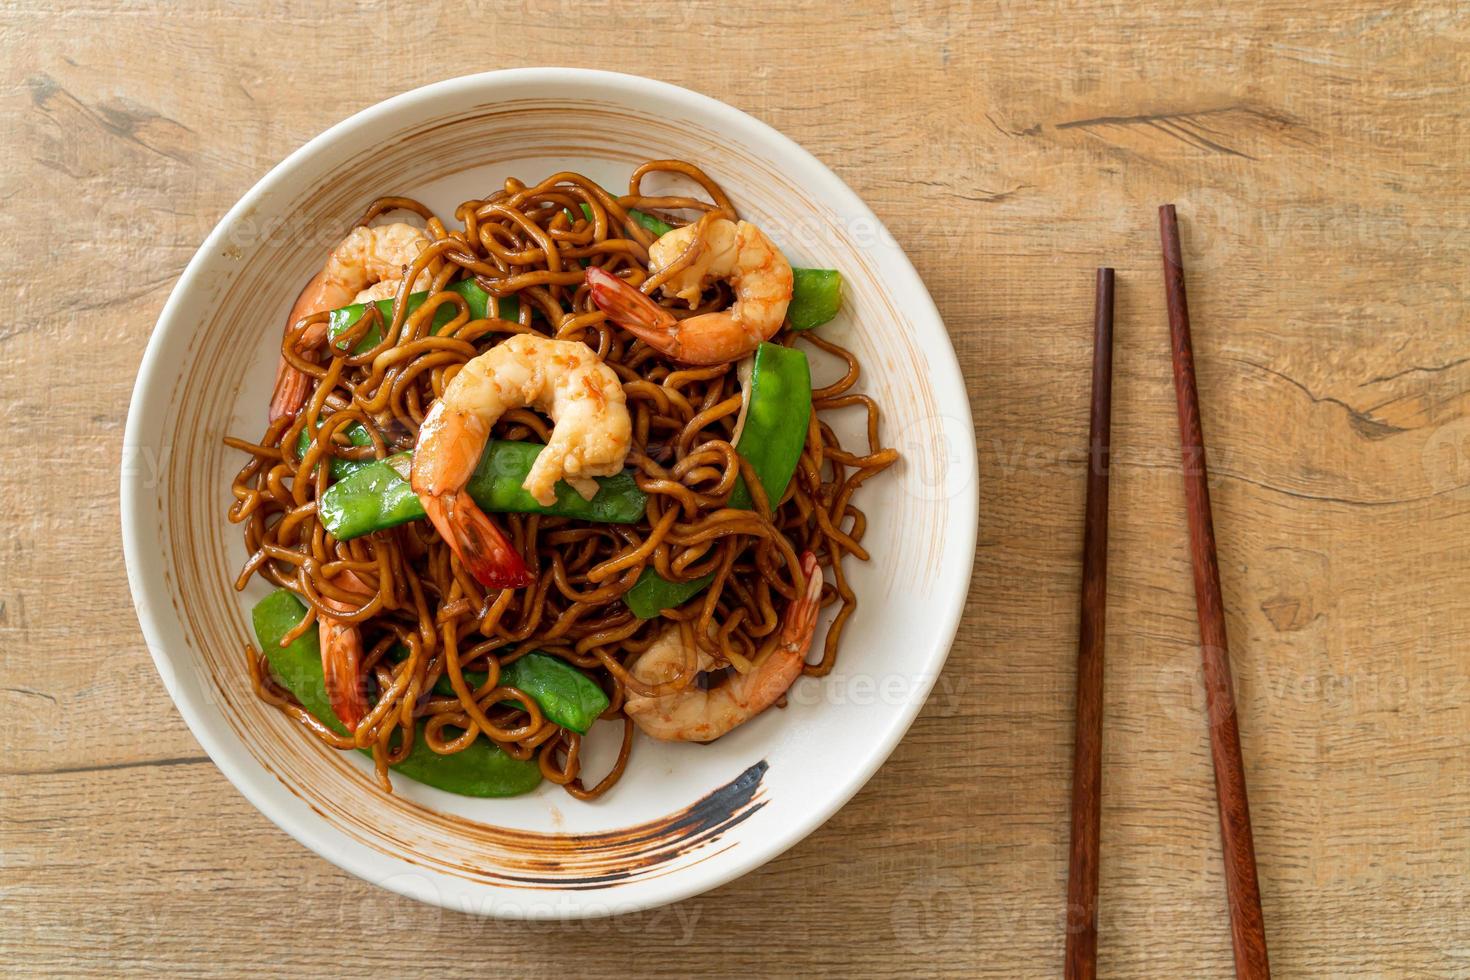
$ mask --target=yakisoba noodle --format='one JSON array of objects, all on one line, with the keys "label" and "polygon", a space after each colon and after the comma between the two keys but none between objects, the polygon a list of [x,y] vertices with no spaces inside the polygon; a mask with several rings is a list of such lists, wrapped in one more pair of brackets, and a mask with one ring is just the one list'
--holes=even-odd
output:
[{"label": "yakisoba noodle", "polygon": [[[379,782],[390,792],[389,767],[403,760],[420,734],[435,753],[455,753],[486,737],[517,759],[536,758],[543,776],[584,800],[608,792],[628,765],[636,727],[622,709],[629,691],[647,697],[658,692],[629,673],[629,666],[673,621],[713,666],[749,672],[767,649],[799,587],[800,555],[811,551],[827,574],[820,603],[838,607],[821,649],[802,669],[814,677],[832,670],[857,597],[843,572],[843,557],[867,560],[864,513],[853,502],[859,486],[898,458],[879,442],[879,405],[853,390],[860,368],[853,354],[813,333],[782,328],[774,343],[819,348],[846,362],[841,375],[812,391],[812,411],[797,471],[781,501],[766,501],[752,467],[731,445],[743,394],[735,363],[696,367],[673,362],[608,319],[589,297],[584,262],[620,275],[682,318],[730,306],[729,287],[715,284],[693,312],[653,288],[692,260],[688,253],[648,283],[651,233],[627,215],[634,208],[669,220],[737,214],[726,194],[697,167],[678,161],[651,161],[637,169],[619,198],[577,173],[558,173],[530,187],[514,179],[486,198],[459,205],[453,231],[420,202],[385,196],[368,207],[360,226],[390,211],[412,211],[425,221],[429,242],[401,280],[431,279],[429,299],[410,313],[400,287],[389,319],[372,307],[343,337],[346,350],[377,328],[383,340],[361,353],[302,347],[303,336],[327,314],[306,317],[287,331],[282,356],[313,385],[300,411],[272,421],[258,441],[226,440],[250,457],[233,481],[230,519],[241,524],[248,558],[235,584],[242,590],[255,575],[296,594],[308,608],[289,640],[325,617],[356,626],[362,637],[361,673],[372,704],[352,735],[341,735],[305,709],[273,677],[263,652],[252,649],[248,663],[256,691],[331,747],[371,749]],[[489,590],[471,576],[428,521],[418,520],[342,542],[328,534],[317,508],[330,485],[329,460],[382,458],[414,447],[420,424],[457,369],[478,354],[518,332],[586,343],[618,375],[633,428],[626,466],[647,498],[646,515],[635,524],[613,524],[534,514],[492,514],[530,569],[533,585]],[[549,720],[531,697],[499,683],[502,669],[535,650],[560,658],[597,680],[610,700],[602,718],[622,722],[622,748],[611,772],[582,773],[582,735]],[[714,573],[710,586],[680,607],[644,621],[634,616],[622,598],[649,566],[672,582]],[[547,442],[552,424],[534,411],[507,412],[492,431],[495,439]],[[707,198],[647,195],[642,181],[654,172],[679,174],[700,184]],[[826,418],[843,409],[866,413],[866,447],[844,449]],[[473,320],[464,298],[445,287],[470,277],[492,297],[487,318]],[[741,471],[753,497],[751,510],[725,507]],[[343,433],[356,422],[366,429],[372,445],[349,447]],[[516,320],[498,319],[499,301],[517,299]],[[454,319],[435,334],[429,327],[445,307]],[[433,693],[441,677],[450,677],[456,696]],[[699,683],[691,662],[673,685]],[[483,685],[464,682],[467,670],[489,674]],[[363,592],[340,587],[349,571]],[[304,430],[309,442],[298,460],[295,447]]]}]

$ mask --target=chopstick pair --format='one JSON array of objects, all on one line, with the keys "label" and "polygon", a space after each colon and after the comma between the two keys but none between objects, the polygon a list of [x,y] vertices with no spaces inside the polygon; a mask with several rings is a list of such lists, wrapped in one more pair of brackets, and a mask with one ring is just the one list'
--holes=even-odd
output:
[{"label": "chopstick pair", "polygon": [[[1159,218],[1166,294],[1204,681],[1236,974],[1244,979],[1270,977],[1228,649],[1194,367],[1177,216],[1173,204],[1160,207]],[[1090,435],[1077,684],[1071,840],[1064,975],[1071,980],[1089,980],[1096,976],[1097,912],[1101,786],[1102,697],[1105,625],[1114,271],[1104,267],[1097,272]]]}]

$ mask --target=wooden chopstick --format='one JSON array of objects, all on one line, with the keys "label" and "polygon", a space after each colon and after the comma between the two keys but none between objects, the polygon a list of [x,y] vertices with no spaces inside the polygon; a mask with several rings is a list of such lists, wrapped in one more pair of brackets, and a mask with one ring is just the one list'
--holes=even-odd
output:
[{"label": "wooden chopstick", "polygon": [[1101,786],[1101,758],[1108,521],[1108,463],[1110,440],[1114,269],[1099,268],[1096,279],[1093,369],[1091,403],[1089,462],[1085,510],[1083,570],[1077,672],[1071,843],[1064,970],[1067,980],[1093,980],[1096,976],[1097,914]]},{"label": "wooden chopstick", "polygon": [[1174,205],[1161,206],[1159,218],[1190,539],[1208,717],[1236,972],[1240,978],[1268,978],[1270,974],[1226,633],[1192,349],[1178,225]]}]

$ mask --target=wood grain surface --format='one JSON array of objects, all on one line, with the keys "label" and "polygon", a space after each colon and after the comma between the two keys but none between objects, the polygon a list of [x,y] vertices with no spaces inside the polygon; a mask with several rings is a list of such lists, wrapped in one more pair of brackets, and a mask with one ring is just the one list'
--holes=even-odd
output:
[{"label": "wood grain surface", "polygon": [[[55,974],[429,971],[453,975],[1058,974],[1064,937],[1072,717],[1094,266],[1118,268],[1099,966],[1104,977],[1228,976],[1231,966],[1154,219],[1157,204],[1176,201],[1181,216],[1220,559],[1267,931],[1277,976],[1470,976],[1470,297],[1470,10],[1462,4],[1263,3],[1233,10],[1199,0],[1168,4],[871,3],[638,5],[477,0],[420,11],[376,1],[353,5],[9,1],[0,7],[0,240],[10,263],[0,331],[0,528],[0,970]],[[969,382],[980,458],[981,532],[969,605],[950,663],[916,726],[873,781],[827,825],[761,871],[672,909],[576,924],[507,925],[425,907],[348,877],[280,833],[224,781],[174,712],[140,637],[123,575],[116,496],[119,467],[159,464],[120,445],[127,400],[152,323],[187,259],[228,206],[281,157],[330,124],[393,93],[466,71],[556,63],[636,71],[713,94],[773,124],[830,164],[882,217],[934,292]]]}]

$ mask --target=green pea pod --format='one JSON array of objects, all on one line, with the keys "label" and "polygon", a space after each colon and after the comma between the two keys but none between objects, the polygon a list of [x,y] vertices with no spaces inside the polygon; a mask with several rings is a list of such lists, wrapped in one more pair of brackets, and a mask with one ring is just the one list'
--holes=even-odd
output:
[{"label": "green pea pod", "polygon": [[[672,226],[654,216],[632,208],[627,212],[631,219],[657,237],[660,237],[670,231],[674,230]],[[592,209],[588,204],[582,203],[581,209],[584,216],[589,222],[593,219]]]},{"label": "green pea pod", "polygon": [[[588,501],[562,480],[555,485],[556,502],[548,506],[539,503],[521,486],[543,447],[542,443],[490,440],[467,486],[468,494],[487,512],[541,513],[603,523],[635,523],[644,516],[647,496],[638,488],[632,474],[625,471],[610,477],[598,478],[599,491]],[[319,516],[328,531],[342,541],[425,517],[424,508],[408,482],[412,453],[402,453],[364,466],[329,488],[319,504]]]},{"label": "green pea pod", "polygon": [[677,582],[664,579],[653,567],[645,567],[635,584],[624,596],[625,603],[638,619],[648,619],[656,617],[665,609],[677,608],[702,591],[713,581],[714,573],[707,574],[686,582]]},{"label": "green pea pod", "polygon": [[517,688],[535,699],[547,718],[562,726],[584,734],[609,705],[609,700],[602,688],[580,670],[558,657],[533,651],[503,668],[500,680],[501,685]]},{"label": "green pea pod", "polygon": [[[609,700],[600,686],[580,670],[557,657],[534,650],[502,669],[499,684],[523,691],[537,702],[546,718],[559,725],[584,734],[609,705]],[[480,687],[488,680],[488,674],[480,671],[465,671],[464,677],[471,690]],[[456,696],[448,676],[440,676],[433,689],[435,694],[448,697]],[[406,650],[397,647],[392,654],[394,660],[402,660],[408,655]]]},{"label": "green pea pod", "polygon": [[[472,278],[451,284],[446,290],[459,294],[466,302],[472,319],[484,319],[489,307],[489,296]],[[331,312],[328,323],[328,335],[334,339],[357,323],[365,312],[367,304],[354,303]],[[363,337],[353,349],[353,353],[361,353],[377,345],[382,339],[381,327],[376,324],[369,328]],[[516,320],[519,309],[518,302],[513,296],[499,300],[499,315],[501,319]],[[439,307],[431,328],[437,332],[454,318],[456,309],[452,305]],[[382,325],[391,323],[393,299],[376,300]],[[410,294],[407,299],[407,310],[410,315],[430,296],[428,291]]]},{"label": "green pea pod", "polygon": [[[340,481],[359,469],[372,464],[375,460],[352,460],[333,456],[330,461],[329,469],[333,481]],[[372,440],[366,428],[360,423],[351,423],[344,431],[351,445],[364,447],[372,445]],[[297,457],[298,461],[303,457],[310,442],[309,434],[304,427],[297,441]]]},{"label": "green pea pod", "polygon": [[793,294],[787,310],[787,320],[793,330],[802,331],[814,328],[831,320],[840,309],[842,277],[838,270],[797,268],[793,270]]},{"label": "green pea pod", "polygon": [[[812,405],[809,363],[803,351],[763,341],[757,348],[751,372],[745,422],[734,448],[753,466],[772,509],[779,503],[797,467],[805,443]],[[743,476],[738,479],[727,504],[732,508],[753,509],[753,502]]]},{"label": "green pea pod", "polygon": [[[757,349],[751,370],[746,418],[735,449],[752,464],[771,506],[780,502],[801,458],[812,408],[810,372],[806,355],[800,350],[763,342]],[[713,579],[712,573],[685,583],[666,580],[652,568],[645,568],[635,585],[624,595],[625,604],[641,619],[653,618],[665,609],[678,607],[708,586]],[[751,509],[753,505],[749,490],[741,476],[727,503],[732,508]]]},{"label": "green pea pod", "polygon": [[[516,760],[482,737],[460,752],[440,756],[427,746],[420,721],[415,741],[407,757],[393,769],[401,775],[445,791],[471,797],[508,797],[528,793],[541,782],[541,772],[536,760]],[[347,733],[328,703],[320,657],[316,624],[286,647],[280,645],[281,638],[305,616],[306,606],[291,591],[279,589],[258,603],[251,612],[257,639],[265,653],[273,675],[306,710],[341,735]]]}]

